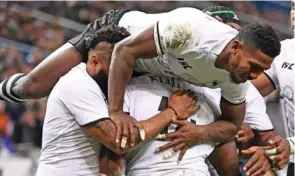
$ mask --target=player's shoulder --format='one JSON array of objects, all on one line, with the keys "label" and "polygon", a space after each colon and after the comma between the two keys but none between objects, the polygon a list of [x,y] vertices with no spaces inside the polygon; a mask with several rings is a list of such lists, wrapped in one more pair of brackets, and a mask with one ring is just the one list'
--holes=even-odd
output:
[{"label": "player's shoulder", "polygon": [[285,62],[289,64],[293,64],[295,61],[295,52],[293,52],[293,51],[295,47],[295,38],[291,39],[288,39],[281,41],[281,51],[279,55],[274,59],[273,65],[280,65],[284,63]]},{"label": "player's shoulder", "polygon": [[95,93],[95,92],[99,93],[102,92],[100,88],[96,82],[90,77],[86,70],[86,63],[82,63],[70,70],[67,74],[60,78],[60,79],[55,86],[51,94],[53,94],[58,95],[63,97],[72,93],[84,93],[91,92]]},{"label": "player's shoulder", "polygon": [[246,96],[246,102],[249,103],[250,103],[258,99],[263,99],[262,95],[261,95],[255,86],[250,82],[249,82],[248,86],[249,85]]}]

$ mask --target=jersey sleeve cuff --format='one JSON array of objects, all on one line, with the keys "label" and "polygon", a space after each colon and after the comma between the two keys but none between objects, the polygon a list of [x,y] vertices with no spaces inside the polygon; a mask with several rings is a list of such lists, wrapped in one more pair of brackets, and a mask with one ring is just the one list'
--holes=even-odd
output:
[{"label": "jersey sleeve cuff", "polygon": [[159,28],[159,21],[155,24],[154,29],[154,39],[158,55],[164,55],[163,47],[161,43],[161,40]]},{"label": "jersey sleeve cuff", "polygon": [[276,85],[269,75],[268,76],[267,72],[263,72],[264,75],[265,73],[265,76],[269,79],[272,84],[273,88],[276,89]]}]

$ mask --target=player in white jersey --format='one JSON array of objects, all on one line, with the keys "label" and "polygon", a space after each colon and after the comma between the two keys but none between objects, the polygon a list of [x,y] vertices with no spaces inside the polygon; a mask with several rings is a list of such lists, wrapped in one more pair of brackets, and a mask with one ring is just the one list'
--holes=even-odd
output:
[{"label": "player in white jersey", "polygon": [[[35,98],[48,95],[51,89],[58,79],[71,68],[81,62],[83,55],[87,55],[87,51],[84,46],[87,39],[86,34],[91,31],[99,29],[101,25],[112,23],[116,23],[125,27],[132,33],[137,33],[152,25],[148,30],[150,35],[140,35],[145,36],[150,39],[145,41],[146,44],[154,46],[150,56],[156,56],[158,50],[159,57],[147,60],[137,60],[138,71],[148,71],[180,77],[195,84],[210,87],[222,87],[222,111],[226,117],[233,121],[239,126],[244,114],[244,98],[247,87],[242,82],[254,78],[263,70],[269,67],[273,57],[279,53],[280,48],[277,36],[272,28],[266,25],[253,24],[243,28],[239,34],[235,30],[216,21],[216,20],[196,9],[190,8],[180,8],[170,12],[158,14],[147,14],[136,11],[124,12],[112,11],[108,13],[88,26],[84,33],[70,41],[77,49],[68,44],[65,45],[51,55],[41,64],[36,69],[26,76],[20,75],[15,75],[8,79],[5,84],[1,84],[0,95],[3,99],[17,102],[24,101],[23,98]],[[120,73],[118,77],[111,74],[112,78],[116,77],[121,80],[117,82],[112,79],[110,81],[113,85],[109,87],[111,112],[121,109],[124,87],[130,75]],[[116,113],[117,116],[112,114],[110,116],[118,128],[117,140],[123,134],[127,138],[133,127],[135,122],[127,117],[122,120],[122,113]],[[144,49],[134,50],[128,54],[138,54],[143,50],[147,52],[152,48],[143,46]],[[116,87],[120,95],[116,96],[113,91],[112,87]],[[232,126],[232,133],[233,135],[238,127]],[[134,138],[131,132],[130,138],[131,142]],[[172,23],[169,23],[170,18],[176,21]],[[231,78],[235,83],[242,83],[238,85],[231,82]],[[123,81],[120,76],[126,76]],[[134,56],[127,59],[133,60]],[[114,102],[117,97],[119,101]],[[238,114],[231,114],[236,111]],[[126,46],[123,42],[121,46]],[[54,68],[54,72],[49,71]],[[241,109],[234,111],[232,109]],[[114,56],[122,56],[116,54]],[[119,59],[120,62],[124,60]]]},{"label": "player in white jersey", "polygon": [[[276,147],[276,152],[271,154],[276,164],[277,168],[281,169],[288,163],[289,159],[290,153],[294,153],[294,110],[295,102],[294,104],[295,74],[295,55],[293,51],[295,44],[295,38],[292,39],[288,39],[281,42],[282,48],[280,55],[276,58],[272,65],[270,69],[260,76],[255,80],[253,80],[253,84],[257,87],[261,94],[264,96],[268,95],[276,89],[280,89],[280,94],[283,98],[284,104],[285,117],[287,122],[288,128],[288,132],[289,142],[282,137],[277,136],[272,140]],[[294,156],[293,154],[290,161],[294,162]],[[289,172],[293,173],[293,170]],[[294,163],[292,167],[294,168]]]},{"label": "player in white jersey", "polygon": [[[220,115],[219,100],[221,98],[220,91],[202,87],[193,86],[190,84],[175,79],[149,75],[136,78],[133,78],[127,88],[125,102],[130,102],[124,105],[124,111],[129,113],[135,117],[138,121],[146,119],[150,116],[159,112],[167,106],[167,98],[171,93],[177,89],[190,89],[195,91],[198,95],[198,104],[200,108],[197,113],[189,118],[188,121],[196,125],[195,128],[206,125],[213,122],[215,118]],[[208,175],[208,169],[204,159],[210,154],[214,147],[214,143],[207,141],[200,145],[196,145],[187,150],[180,164],[177,165],[178,155],[174,155],[165,159],[166,153],[159,153],[155,154],[156,149],[163,145],[168,143],[166,142],[153,140],[146,143],[132,152],[126,154],[127,165],[126,172],[127,175],[136,175],[140,176],[151,175]],[[247,112],[246,110],[245,122],[249,124],[254,129],[261,131],[272,130],[273,127],[269,118],[266,113],[266,108],[262,97],[253,85],[251,84],[246,97]],[[178,127],[174,125],[171,125],[161,132],[162,134],[174,132]],[[265,156],[264,158],[266,162],[261,166],[261,170],[271,168]],[[201,134],[194,133],[193,136],[201,136]],[[250,170],[250,174],[255,172]],[[192,133],[196,131],[189,131]],[[170,152],[169,150],[165,152]]]},{"label": "player in white jersey", "polygon": [[[134,34],[116,45],[113,55],[112,60],[109,79],[109,104],[110,118],[118,120],[117,124],[121,124],[122,119],[130,119],[130,117],[122,112],[122,98],[124,94],[124,88],[131,76],[133,69],[140,72],[146,72],[158,75],[164,75],[179,78],[199,86],[214,88],[220,87],[222,92],[221,107],[222,115],[235,124],[232,135],[234,135],[240,126],[245,113],[245,105],[244,100],[247,89],[246,81],[250,79],[255,79],[260,73],[269,68],[274,57],[278,55],[280,51],[280,44],[276,33],[269,25],[251,24],[244,27],[239,32],[227,25],[223,24],[199,10],[192,8],[179,8],[172,11],[158,15],[147,14],[140,12],[131,12],[123,16],[119,24],[134,30]],[[135,17],[144,21],[145,26],[140,26]],[[128,131],[124,127],[123,132],[123,136],[128,135]],[[270,43],[273,43],[270,51]]]},{"label": "player in white jersey", "polygon": [[[152,140],[147,142],[143,145],[125,155],[127,163],[126,171],[126,175],[131,176],[146,176],[150,175],[157,176],[163,175],[186,176],[210,176],[208,169],[204,159],[211,153],[215,145],[213,142],[207,141],[201,144],[194,146],[186,151],[186,154],[180,164],[177,163],[178,154],[165,159],[166,153],[159,153],[155,154],[155,149],[168,142],[156,140]],[[167,78],[159,76],[146,75],[137,78],[133,78],[127,88],[125,102],[130,102],[125,104],[124,111],[128,112],[139,121],[145,120],[167,108],[168,98],[171,94],[173,92],[180,89],[182,90],[194,88],[186,82],[171,78]],[[200,108],[197,112],[186,120],[196,125],[206,125],[215,121],[215,117],[220,116],[218,105],[213,100],[206,96],[206,93],[203,87],[198,87],[194,89],[198,96],[198,105]],[[162,134],[176,131],[178,126],[172,124],[162,131]]]},{"label": "player in white jersey", "polygon": [[[123,150],[124,146],[118,146],[114,141],[116,130],[115,126],[108,117],[108,112],[105,94],[103,92],[107,83],[107,76],[113,45],[130,34],[123,28],[112,25],[103,28],[92,34],[87,42],[90,49],[87,65],[83,63],[74,68],[62,78],[58,82],[51,92],[48,101],[43,131],[42,148],[40,160],[36,176],[45,176],[84,175],[95,176],[99,175],[99,165],[98,160],[100,145],[103,144],[116,153],[122,153],[131,150],[133,146],[130,148]],[[147,120],[141,121],[136,132],[136,145],[140,143],[140,137],[147,140],[151,138],[160,132],[171,122],[172,118],[183,117],[184,120],[197,110],[196,103],[196,96],[192,92],[184,93],[185,91],[176,93],[170,96],[167,108],[160,113]],[[145,136],[142,136],[142,128],[146,131]]]}]

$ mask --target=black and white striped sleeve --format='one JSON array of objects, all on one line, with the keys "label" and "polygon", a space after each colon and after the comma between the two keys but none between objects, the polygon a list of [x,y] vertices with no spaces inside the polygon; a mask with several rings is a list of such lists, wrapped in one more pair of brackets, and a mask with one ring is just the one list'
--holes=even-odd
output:
[{"label": "black and white striped sleeve", "polygon": [[22,73],[17,73],[19,74],[15,74],[1,82],[0,85],[0,100],[5,101],[17,103],[22,103],[26,101],[26,100],[21,98],[15,94],[12,90],[17,80],[18,80],[22,77],[26,75]]}]

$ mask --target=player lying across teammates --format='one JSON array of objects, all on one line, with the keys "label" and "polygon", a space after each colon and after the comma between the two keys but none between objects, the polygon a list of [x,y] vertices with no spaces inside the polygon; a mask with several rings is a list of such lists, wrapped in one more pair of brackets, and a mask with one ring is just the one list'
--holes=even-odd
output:
[{"label": "player lying across teammates", "polygon": [[[257,78],[262,72],[270,67],[274,59],[280,52],[281,47],[276,33],[270,26],[263,24],[250,24],[242,28],[239,32],[196,9],[190,8],[180,8],[167,13],[155,14],[147,14],[136,11],[111,11],[88,26],[84,33],[73,39],[53,53],[27,75],[16,74],[1,83],[0,96],[6,101],[22,102],[29,98],[39,98],[48,95],[60,77],[82,61],[86,62],[88,55],[88,49],[85,45],[89,39],[88,34],[98,30],[105,25],[114,23],[127,29],[131,36],[116,45],[113,52],[110,70],[108,92],[104,91],[109,101],[108,115],[116,127],[116,134],[113,141],[109,140],[113,146],[101,142],[114,151],[119,152],[114,147],[118,147],[120,142],[123,151],[127,147],[134,147],[138,130],[143,141],[152,135],[139,120],[125,114],[123,110],[124,90],[134,67],[136,72],[173,77],[202,87],[221,88],[222,97],[220,103],[221,117],[216,122],[202,126],[206,129],[202,136],[202,141],[223,143],[231,139],[236,133],[242,124],[245,113],[245,97],[249,84],[247,80]],[[279,155],[275,160],[276,167],[281,168],[287,163],[278,161],[283,158],[280,153],[290,153],[290,146],[287,140],[287,151],[280,149],[281,144],[286,140],[282,138],[277,141],[273,140],[277,145],[275,153]],[[266,161],[256,156],[264,149],[258,148],[249,161],[256,164],[252,171],[246,167],[247,172],[266,172],[259,165],[258,158],[260,162]],[[196,143],[188,143],[188,146],[185,142],[178,143],[177,149],[183,153]],[[102,80],[101,89],[105,89],[106,85],[100,75],[98,75]],[[222,144],[215,149],[218,151],[224,149]],[[185,118],[175,110],[176,117]],[[82,125],[89,120],[77,120]],[[100,52],[111,57],[111,52]],[[105,66],[100,69],[109,70]],[[107,49],[106,45],[102,49]],[[202,129],[201,125],[196,125]],[[62,120],[63,116],[58,118]]]},{"label": "player lying across teammates", "polygon": [[[116,127],[108,117],[106,98],[104,94],[111,54],[114,43],[129,35],[124,29],[114,25],[101,28],[87,39],[87,45],[90,49],[87,64],[82,63],[73,69],[63,77],[59,81],[52,90],[48,100],[46,115],[44,124],[43,143],[37,175],[64,175],[65,173],[73,175],[98,175],[100,170],[98,160],[100,143],[117,153],[123,153],[132,150],[132,148],[119,148],[114,142]],[[128,86],[128,90],[125,95],[125,105],[124,112],[129,113],[137,119],[146,133],[144,144],[130,152],[126,154],[127,165],[126,170],[129,175],[199,175],[210,175],[205,159],[214,149],[215,143],[210,141],[203,141],[199,145],[190,146],[180,165],[176,161],[178,156],[169,157],[171,150],[160,154],[154,154],[155,149],[168,142],[150,140],[159,133],[163,134],[177,130],[175,125],[168,125],[172,122],[181,126],[178,130],[184,135],[189,131],[192,135],[189,141],[197,144],[202,138],[204,132],[211,129],[206,124],[213,123],[220,114],[217,102],[220,98],[220,91],[202,87],[197,87],[183,81],[172,78],[148,75],[134,78]],[[254,123],[253,116],[263,119],[267,122],[263,100],[257,90],[252,85],[247,94],[247,106],[246,121]],[[106,150],[102,150],[102,170],[107,168],[106,157]],[[140,133],[138,130],[136,144],[142,143],[139,139]],[[178,92],[176,91],[189,89],[194,91],[186,91]],[[189,122],[179,121],[188,118]],[[267,161],[263,167],[269,167]],[[270,130],[272,127],[269,121]]]}]

